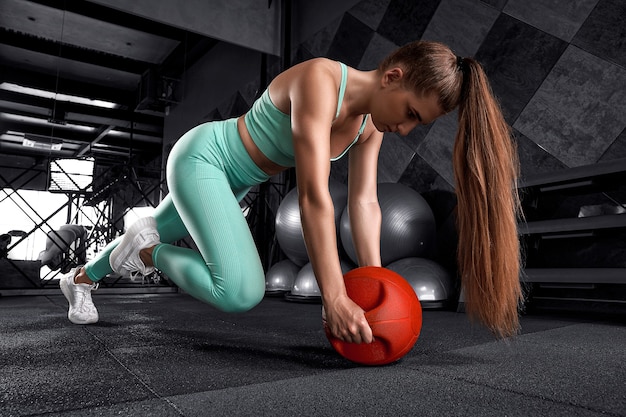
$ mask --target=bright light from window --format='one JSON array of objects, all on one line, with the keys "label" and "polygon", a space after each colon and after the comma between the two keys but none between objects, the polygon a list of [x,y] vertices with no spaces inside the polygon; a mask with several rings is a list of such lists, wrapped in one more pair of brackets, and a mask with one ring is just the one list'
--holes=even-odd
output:
[{"label": "bright light from window", "polygon": [[[51,216],[44,227],[37,230],[21,243],[15,246],[9,254],[9,258],[21,260],[36,260],[41,250],[45,250],[46,232],[52,229],[57,229],[66,222],[67,214],[67,209],[63,209],[59,213],[53,214],[57,209],[67,203],[67,196],[38,191],[24,190],[0,189],[0,233],[7,233],[12,230],[27,232],[31,231],[39,221]],[[12,247],[17,242],[19,238],[12,238]]]},{"label": "bright light from window", "polygon": [[[46,249],[47,239],[47,233],[53,230],[58,230],[67,223],[68,213],[68,195],[29,190],[15,190],[8,188],[0,190],[0,235],[14,231],[19,231],[31,234],[18,245],[19,237],[13,237],[10,245],[11,249],[8,255],[8,259],[21,260],[37,260],[40,252]],[[90,227],[95,226],[101,219],[101,215],[107,203],[101,202],[95,207],[83,205],[71,223]],[[99,243],[92,243],[88,250],[88,260],[93,258],[95,252],[101,249]],[[45,276],[51,271],[45,266],[40,271],[41,277]],[[40,227],[36,226],[44,219],[48,220]]]},{"label": "bright light from window", "polygon": [[134,223],[139,219],[144,217],[151,216],[154,212],[155,209],[152,207],[134,207],[128,212],[124,216],[124,226],[126,230]]},{"label": "bright light from window", "polygon": [[93,191],[91,186],[93,179],[94,162],[93,158],[87,158],[85,159],[57,159],[50,162],[50,180],[49,191],[59,191],[63,192],[74,191]]},{"label": "bright light from window", "polygon": [[112,109],[118,107],[118,104],[100,100],[94,100],[82,97],[66,95],[64,94],[51,92],[43,90],[26,87],[11,83],[4,82],[0,84],[0,89],[46,98],[70,102],[78,104],[82,104],[106,108]]}]

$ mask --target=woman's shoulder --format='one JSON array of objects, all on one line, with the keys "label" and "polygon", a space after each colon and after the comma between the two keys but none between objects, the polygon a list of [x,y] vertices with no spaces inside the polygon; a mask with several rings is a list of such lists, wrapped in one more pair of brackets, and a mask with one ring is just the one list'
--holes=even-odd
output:
[{"label": "woman's shoulder", "polygon": [[301,62],[293,66],[292,68],[296,68],[300,67],[309,69],[312,68],[317,69],[332,68],[338,66],[340,62],[324,57],[315,57],[317,58],[312,58]]},{"label": "woman's shoulder", "polygon": [[272,98],[276,100],[279,108],[289,108],[288,101],[294,91],[302,92],[303,91],[311,92],[312,90],[319,93],[326,90],[332,92],[336,90],[340,81],[340,74],[341,70],[338,62],[327,58],[313,58],[299,63],[282,72],[271,82],[269,87]]},{"label": "woman's shoulder", "polygon": [[308,77],[306,78],[315,77],[320,77],[333,76],[335,73],[340,71],[340,67],[338,62],[325,57],[319,57],[317,58],[313,58],[299,63],[291,67],[282,73],[279,77],[291,78]]}]

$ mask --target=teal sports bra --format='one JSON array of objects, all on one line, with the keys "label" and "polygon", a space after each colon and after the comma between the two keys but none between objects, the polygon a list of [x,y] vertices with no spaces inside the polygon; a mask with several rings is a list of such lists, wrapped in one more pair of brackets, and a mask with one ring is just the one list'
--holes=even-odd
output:
[{"label": "teal sports bra", "polygon": [[[266,89],[258,100],[256,100],[251,108],[246,114],[244,120],[247,128],[254,142],[262,153],[273,162],[284,167],[291,167],[295,165],[295,153],[294,149],[290,115],[284,113],[277,108],[271,100],[268,89]],[[344,96],[347,80],[347,65],[340,63],[342,75],[339,91],[337,109],[335,119],[339,116]],[[339,155],[330,161],[335,161],[343,157],[358,140],[364,129],[369,115],[365,114],[355,140]]]}]

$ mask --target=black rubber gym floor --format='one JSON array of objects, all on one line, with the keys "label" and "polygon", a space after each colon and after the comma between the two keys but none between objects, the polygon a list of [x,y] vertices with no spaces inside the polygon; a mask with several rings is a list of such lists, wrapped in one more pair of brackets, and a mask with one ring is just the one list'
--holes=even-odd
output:
[{"label": "black rubber gym floor", "polygon": [[380,367],[356,366],[337,355],[328,342],[321,327],[320,304],[295,303],[269,296],[256,308],[245,314],[225,314],[182,294],[93,294],[100,313],[100,323],[88,326],[73,325],[66,319],[66,302],[60,292],[48,295],[0,297],[0,416],[16,416],[328,416],[626,416],[626,327],[617,321],[547,315],[529,315],[522,317],[523,334],[508,342],[496,341],[485,329],[469,323],[464,313],[424,310],[422,334],[411,352],[397,363]]}]

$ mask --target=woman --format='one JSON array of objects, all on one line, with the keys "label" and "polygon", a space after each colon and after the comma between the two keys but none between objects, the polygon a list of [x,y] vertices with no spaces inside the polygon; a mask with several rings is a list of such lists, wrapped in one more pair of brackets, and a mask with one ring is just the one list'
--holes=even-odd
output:
[{"label": "woman", "polygon": [[[515,189],[518,168],[515,150],[506,124],[480,65],[474,59],[457,57],[443,44],[419,41],[403,46],[383,60],[376,71],[359,71],[332,60],[316,58],[297,65],[278,75],[246,114],[236,119],[202,124],[190,130],[176,143],[168,159],[167,178],[170,193],[158,206],[153,217],[141,219],[95,259],[62,279],[60,285],[70,304],[68,316],[74,323],[92,323],[99,319],[89,293],[99,280],[111,271],[148,273],[156,267],[167,274],[178,286],[195,297],[225,311],[245,311],[256,305],[264,295],[264,273],[251,235],[238,203],[252,186],[289,167],[295,166],[303,232],[310,259],[321,291],[327,322],[333,335],[346,342],[369,343],[374,339],[362,309],[347,297],[338,256],[332,200],[328,188],[331,161],[349,152],[349,191],[348,208],[359,266],[380,266],[380,234],[381,214],[377,199],[376,177],[378,156],[384,131],[407,135],[415,126],[430,123],[459,106],[459,126],[453,155],[458,199],[459,265],[466,298],[466,310],[500,336],[510,336],[518,330],[518,306],[521,300],[517,226],[518,201]],[[199,252],[169,244],[190,234],[199,248]]]}]

